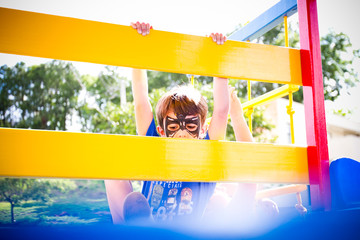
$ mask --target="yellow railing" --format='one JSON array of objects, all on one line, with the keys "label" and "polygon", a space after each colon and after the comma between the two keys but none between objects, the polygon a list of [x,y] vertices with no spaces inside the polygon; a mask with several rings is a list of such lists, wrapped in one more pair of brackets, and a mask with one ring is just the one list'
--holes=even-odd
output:
[{"label": "yellow railing", "polygon": [[289,95],[289,92],[295,92],[299,90],[299,86],[291,85],[285,85],[281,87],[280,87],[258,97],[252,99],[242,104],[243,108],[244,111],[248,111],[249,109],[253,109],[254,107],[263,105],[268,103],[276,99]]},{"label": "yellow railing", "polygon": [[142,36],[129,26],[118,25],[23,11],[4,8],[0,8],[0,20],[2,24],[0,38],[0,52],[64,60],[78,61],[163,71],[206,76],[213,76],[280,83],[287,84],[302,85],[300,50],[266,45],[233,41],[228,40],[223,46],[216,45],[209,37],[203,37],[153,30],[149,36]]},{"label": "yellow railing", "polygon": [[147,180],[198,181],[221,181],[300,183],[308,183],[307,147],[286,146],[267,144],[195,140],[186,140],[150,137],[65,132],[53,131],[8,129],[0,129],[0,176],[31,177],[79,178],[90,179],[118,179]]},{"label": "yellow railing", "polygon": [[[265,144],[173,139],[130,136],[10,129],[0,129],[0,176],[119,179],[193,181],[233,181],[258,182],[308,183],[307,148],[301,147]],[[221,46],[214,44],[210,38],[152,30],[150,36],[142,37],[132,27],[9,9],[0,8],[0,22],[4,23],[1,28],[0,41],[0,52],[65,60],[79,61],[197,75],[214,76],[288,84],[294,85],[302,85],[300,50],[258,44],[230,41]],[[245,109],[251,108],[251,101],[262,104],[283,94],[282,90],[275,90],[269,96],[251,100],[248,104],[244,104]]]}]

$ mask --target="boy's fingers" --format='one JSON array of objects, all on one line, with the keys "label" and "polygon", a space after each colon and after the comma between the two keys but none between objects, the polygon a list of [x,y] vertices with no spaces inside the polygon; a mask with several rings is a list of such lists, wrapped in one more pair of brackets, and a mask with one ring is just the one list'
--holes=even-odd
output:
[{"label": "boy's fingers", "polygon": [[132,28],[136,29],[138,33],[144,36],[149,34],[150,33],[150,29],[154,29],[153,28],[149,23],[143,23],[145,22],[140,23],[138,20],[136,23],[132,22],[130,24]]},{"label": "boy's fingers", "polygon": [[142,35],[145,36],[147,33],[147,27],[145,23],[142,23],[141,26],[142,31]]},{"label": "boy's fingers", "polygon": [[210,36],[215,43],[216,41],[214,33],[211,33]]},{"label": "boy's fingers", "polygon": [[226,36],[220,33],[213,33],[209,36],[211,36],[214,42],[215,42],[219,45],[220,45],[224,44],[227,39]]},{"label": "boy's fingers", "polygon": [[218,44],[220,43],[219,40],[219,34],[217,32],[215,35],[217,45]]},{"label": "boy's fingers", "polygon": [[141,25],[138,21],[136,24],[136,28],[139,34],[141,34]]},{"label": "boy's fingers", "polygon": [[146,31],[148,35],[150,32],[150,24],[148,22],[146,25]]},{"label": "boy's fingers", "polygon": [[231,86],[228,86],[229,94],[230,99],[233,101],[235,97],[234,94],[234,92],[235,88]]},{"label": "boy's fingers", "polygon": [[237,97],[236,92],[234,90],[231,95],[231,96],[234,101]]},{"label": "boy's fingers", "polygon": [[221,42],[221,38],[222,38],[221,34],[218,33],[217,36],[217,44],[219,44],[220,46]]},{"label": "boy's fingers", "polygon": [[220,45],[221,45],[225,43],[227,39],[226,36],[220,33],[211,33],[210,36],[214,42]]},{"label": "boy's fingers", "polygon": [[226,40],[226,36],[221,34],[222,36],[221,40],[221,44],[224,44]]}]

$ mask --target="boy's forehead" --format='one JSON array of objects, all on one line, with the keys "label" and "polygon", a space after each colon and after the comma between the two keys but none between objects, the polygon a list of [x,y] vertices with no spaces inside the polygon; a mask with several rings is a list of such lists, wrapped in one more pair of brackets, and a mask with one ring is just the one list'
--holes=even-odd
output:
[{"label": "boy's forehead", "polygon": [[[170,111],[167,113],[167,117],[174,118],[176,118],[174,119],[178,118],[174,112],[175,111]],[[190,115],[186,115],[185,119],[195,117],[199,115],[199,114],[194,115],[194,114]]]}]

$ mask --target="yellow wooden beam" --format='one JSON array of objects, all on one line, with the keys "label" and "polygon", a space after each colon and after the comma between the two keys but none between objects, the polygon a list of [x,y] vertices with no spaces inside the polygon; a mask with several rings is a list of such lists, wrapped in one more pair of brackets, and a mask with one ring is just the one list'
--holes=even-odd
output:
[{"label": "yellow wooden beam", "polygon": [[0,128],[0,176],[27,177],[79,178],[88,179],[117,179],[150,180],[199,181],[233,181],[256,182],[308,183],[307,149],[303,147],[284,146],[267,144],[246,143],[196,140],[186,140],[163,138],[119,135],[62,132],[35,130],[27,130]]},{"label": "yellow wooden beam", "polygon": [[215,44],[210,38],[204,37],[152,30],[149,36],[143,37],[129,26],[118,25],[78,19],[3,8],[0,9],[1,32],[0,37],[0,52],[5,53],[64,60],[87,62],[119,66],[198,75],[224,77],[289,84],[302,85],[300,50],[228,40],[223,46]]},{"label": "yellow wooden beam", "polygon": [[276,99],[289,95],[290,92],[295,92],[299,90],[299,86],[289,85],[285,85],[281,87],[280,87],[262,95],[258,97],[252,99],[242,104],[243,110],[246,111],[253,108],[257,106],[260,106],[270,102]]}]

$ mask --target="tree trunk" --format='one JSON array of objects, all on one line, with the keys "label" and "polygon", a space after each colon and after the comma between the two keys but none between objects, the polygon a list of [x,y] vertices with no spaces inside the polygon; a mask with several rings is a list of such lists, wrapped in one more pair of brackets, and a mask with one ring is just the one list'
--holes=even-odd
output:
[{"label": "tree trunk", "polygon": [[15,223],[14,214],[14,204],[10,202],[11,206],[11,223]]}]

